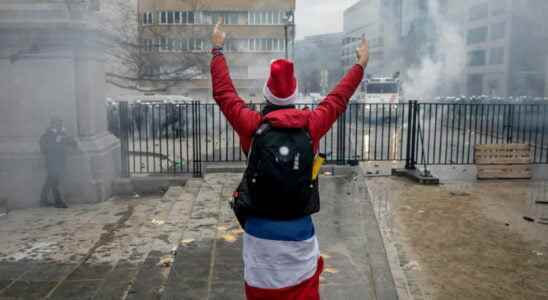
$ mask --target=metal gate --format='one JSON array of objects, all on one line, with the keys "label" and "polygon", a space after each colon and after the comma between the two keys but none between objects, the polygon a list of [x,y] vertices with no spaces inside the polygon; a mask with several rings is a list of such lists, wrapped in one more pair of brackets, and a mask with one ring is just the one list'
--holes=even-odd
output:
[{"label": "metal gate", "polygon": [[[392,104],[368,103],[351,103],[320,142],[320,152],[325,153],[330,163],[343,164],[365,161],[405,161],[406,168],[414,168],[417,164],[436,165],[473,164],[474,145],[482,143],[526,143],[531,144],[533,163],[548,163],[548,148],[545,143],[546,104],[478,104],[422,103],[410,100],[408,103]],[[246,157],[241,150],[238,137],[216,104],[206,104],[195,101],[188,103],[135,103],[120,102],[117,108],[109,110],[109,129],[120,138],[122,146],[122,166],[125,176],[190,174],[201,177],[203,164],[214,162],[244,162]],[[250,109],[261,111],[263,104],[249,104]],[[297,105],[302,109],[314,109],[316,105]]]}]

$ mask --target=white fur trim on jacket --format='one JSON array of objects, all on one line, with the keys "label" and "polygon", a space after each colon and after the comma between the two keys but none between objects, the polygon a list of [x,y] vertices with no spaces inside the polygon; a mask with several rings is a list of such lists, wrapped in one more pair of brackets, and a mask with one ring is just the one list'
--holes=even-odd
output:
[{"label": "white fur trim on jacket", "polygon": [[263,93],[267,101],[275,105],[281,106],[285,106],[294,104],[297,99],[298,88],[298,84],[297,82],[295,90],[293,94],[286,98],[281,98],[274,96],[268,87],[266,82],[263,89]]}]

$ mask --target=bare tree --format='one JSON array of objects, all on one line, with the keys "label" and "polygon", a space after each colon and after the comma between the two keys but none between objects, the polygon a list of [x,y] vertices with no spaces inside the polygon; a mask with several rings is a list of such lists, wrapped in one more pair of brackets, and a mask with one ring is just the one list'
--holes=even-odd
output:
[{"label": "bare tree", "polygon": [[[134,90],[142,92],[166,92],[170,88],[183,82],[202,77],[206,74],[207,56],[200,52],[180,51],[180,49],[170,49],[159,54],[161,40],[181,40],[185,34],[187,38],[194,35],[190,26],[185,28],[185,33],[178,29],[166,30],[166,27],[154,25],[146,26],[139,26],[139,19],[136,1],[118,0],[102,2],[101,24],[108,33],[108,43],[105,48],[110,59],[107,68],[107,83],[123,89]],[[198,9],[197,5],[193,5],[193,11]],[[144,39],[152,43],[145,44]]]}]

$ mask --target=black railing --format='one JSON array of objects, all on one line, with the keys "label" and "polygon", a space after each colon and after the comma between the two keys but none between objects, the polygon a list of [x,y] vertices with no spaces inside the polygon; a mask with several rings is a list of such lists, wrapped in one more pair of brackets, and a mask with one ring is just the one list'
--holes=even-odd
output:
[{"label": "black railing", "polygon": [[[485,144],[526,143],[531,145],[533,163],[542,164],[548,163],[548,138],[546,129],[548,121],[547,104],[478,104],[422,103],[412,101],[400,104],[352,103],[320,142],[320,152],[325,153],[330,163],[344,164],[361,161],[402,161],[409,168],[414,168],[417,164],[434,165],[474,164],[474,144]],[[109,109],[109,129],[120,138],[122,145],[122,165],[125,175],[167,175],[186,174],[201,175],[203,164],[211,162],[242,162],[246,159],[241,149],[238,137],[216,104],[188,103],[146,103],[130,104],[122,101],[115,109]],[[249,104],[250,108],[260,112],[264,104]],[[306,105],[314,110],[315,105]],[[296,105],[305,109],[305,105]]]}]

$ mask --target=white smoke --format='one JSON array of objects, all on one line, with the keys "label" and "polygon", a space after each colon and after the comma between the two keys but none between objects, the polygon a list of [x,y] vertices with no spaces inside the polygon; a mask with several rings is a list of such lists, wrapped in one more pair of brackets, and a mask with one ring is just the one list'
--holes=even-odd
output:
[{"label": "white smoke", "polygon": [[432,45],[435,49],[434,53],[428,53],[421,56],[419,64],[411,67],[406,71],[404,78],[403,87],[407,99],[432,99],[437,96],[449,96],[459,91],[459,85],[463,77],[463,73],[466,61],[466,47],[464,38],[459,25],[440,12],[439,5],[437,0],[428,0],[429,8],[428,12],[433,28],[433,36]]}]

